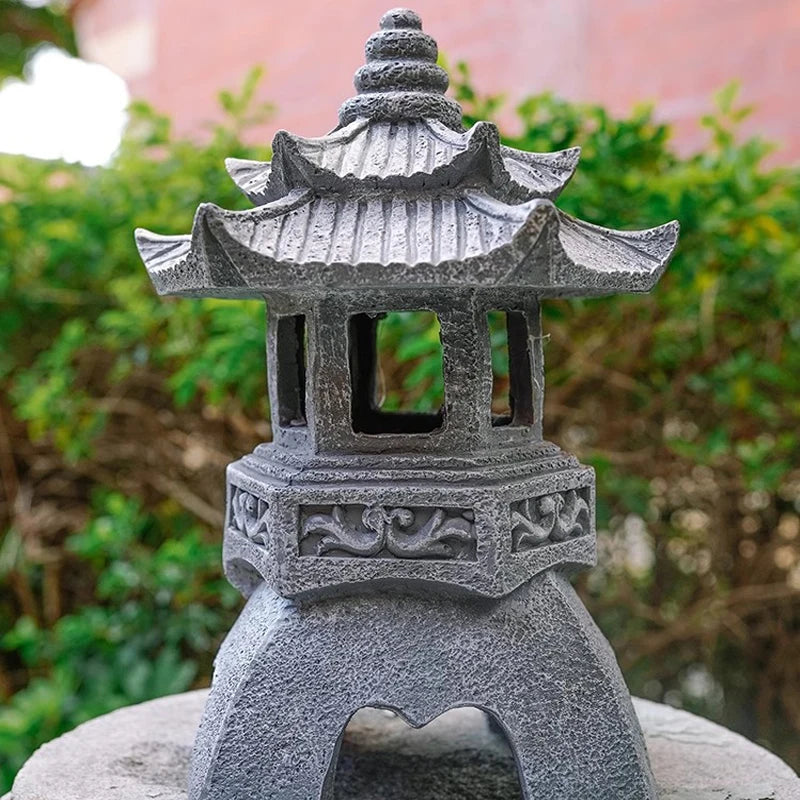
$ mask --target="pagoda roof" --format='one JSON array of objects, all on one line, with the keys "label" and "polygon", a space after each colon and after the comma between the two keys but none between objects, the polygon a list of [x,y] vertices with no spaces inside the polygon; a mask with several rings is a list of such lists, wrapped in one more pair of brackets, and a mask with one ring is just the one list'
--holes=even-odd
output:
[{"label": "pagoda roof", "polygon": [[376,189],[432,191],[451,188],[465,182],[485,184],[492,194],[513,203],[540,197],[555,199],[570,179],[578,163],[580,149],[576,147],[551,153],[527,152],[502,145],[496,125],[481,121],[468,131],[454,131],[435,119],[390,121],[361,118],[322,137],[304,138],[279,130],[273,141],[273,160],[269,162],[228,159],[225,164],[235,182],[254,204],[259,205],[278,199],[297,187],[313,188],[322,192],[346,192]]},{"label": "pagoda roof", "polygon": [[156,289],[161,294],[256,297],[275,291],[324,293],[362,288],[504,287],[533,288],[545,296],[588,295],[650,291],[666,266],[677,242],[677,222],[642,231],[616,231],[588,224],[558,211],[553,202],[573,174],[579,155],[577,147],[553,153],[530,153],[502,145],[496,126],[484,121],[464,131],[459,104],[444,95],[448,77],[436,62],[436,42],[421,31],[419,17],[411,12],[394,10],[383,17],[381,30],[367,41],[367,64],[356,73],[357,95],[341,105],[339,126],[323,137],[307,138],[280,131],[274,137],[272,162],[228,159],[230,176],[257,207],[244,211],[227,211],[209,203],[199,207],[189,236],[161,236],[141,229],[136,232],[137,245]]},{"label": "pagoda roof", "polygon": [[446,194],[393,193],[358,197],[320,195],[309,189],[291,191],[287,196],[247,211],[228,211],[209,203],[199,207],[191,236],[159,236],[139,229],[136,242],[159,294],[258,297],[273,291],[325,292],[372,287],[525,287],[539,289],[543,295],[590,295],[650,291],[665,268],[677,240],[676,222],[644,231],[621,232],[590,225],[561,212],[545,197],[512,206],[474,189]]}]

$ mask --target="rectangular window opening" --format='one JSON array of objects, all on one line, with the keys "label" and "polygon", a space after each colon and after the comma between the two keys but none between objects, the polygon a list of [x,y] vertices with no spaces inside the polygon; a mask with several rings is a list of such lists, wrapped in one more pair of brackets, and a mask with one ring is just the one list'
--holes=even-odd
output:
[{"label": "rectangular window opening", "polygon": [[358,315],[351,316],[349,328],[350,367],[352,394],[352,424],[355,432],[371,434],[406,434],[429,433],[442,427],[444,415],[443,357],[438,316],[433,312],[421,310]]},{"label": "rectangular window opening", "polygon": [[491,413],[493,426],[526,426],[534,423],[532,368],[526,317],[522,312],[491,310],[487,315],[491,347],[492,387]]},{"label": "rectangular window opening", "polygon": [[306,425],[306,395],[307,337],[305,315],[279,317],[277,325],[277,386],[279,422],[282,427],[301,427]]}]

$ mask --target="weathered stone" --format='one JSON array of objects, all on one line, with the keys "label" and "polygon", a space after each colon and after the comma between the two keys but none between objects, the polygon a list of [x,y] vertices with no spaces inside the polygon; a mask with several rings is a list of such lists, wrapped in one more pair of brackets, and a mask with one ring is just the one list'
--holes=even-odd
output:
[{"label": "weathered stone", "polygon": [[[240,796],[243,774],[249,787],[269,787],[269,796],[286,800],[308,800],[330,785],[343,731],[350,716],[365,705],[395,709],[416,727],[459,705],[472,705],[491,713],[508,734],[531,797],[544,798],[545,785],[553,798],[642,798],[651,793],[645,750],[613,655],[563,575],[547,570],[501,601],[418,592],[406,594],[394,589],[295,604],[280,597],[262,583],[252,596],[218,655],[215,683],[198,737],[190,780],[190,795],[232,800]],[[244,737],[237,730],[244,720],[248,728]]]},{"label": "weathered stone", "polygon": [[[419,730],[409,728],[400,718],[382,710],[364,709],[353,718],[342,741],[334,795],[335,800],[520,800],[521,794],[513,755],[502,733],[476,708],[457,708],[441,716]],[[187,800],[186,779],[193,738],[207,695],[205,690],[169,697],[120,710],[89,722],[39,749],[20,772],[9,800]],[[658,800],[800,800],[800,780],[789,767],[768,751],[717,725],[683,711],[635,698],[633,703],[644,733],[658,789]]]},{"label": "weathered stone", "polygon": [[[483,122],[464,132],[458,103],[444,96],[448,77],[435,63],[437,48],[414,12],[398,8],[383,16],[380,30],[367,42],[367,63],[356,75],[357,96],[343,103],[337,130],[315,139],[277,133],[271,163],[231,160],[227,169],[256,208],[238,213],[201,205],[190,236],[161,236],[138,230],[136,242],[159,294],[266,298],[270,309],[267,354],[274,440],[229,466],[224,546],[225,573],[250,601],[217,658],[213,687],[197,738],[190,783],[190,800],[305,800],[331,797],[336,759],[346,721],[364,705],[385,705],[420,724],[457,705],[470,704],[489,711],[508,734],[528,800],[580,797],[649,800],[656,796],[642,737],[614,656],[568,585],[566,575],[595,561],[594,473],[542,438],[543,364],[540,304],[543,298],[649,291],[663,273],[677,240],[677,223],[637,232],[611,231],[569,217],[553,204],[577,165],[578,149],[549,154],[528,153],[502,146],[496,126]],[[440,322],[445,402],[437,412],[399,414],[382,409],[378,400],[377,319],[388,311],[433,311]],[[506,313],[511,411],[504,419],[492,416],[492,374],[488,314],[496,310]]]}]

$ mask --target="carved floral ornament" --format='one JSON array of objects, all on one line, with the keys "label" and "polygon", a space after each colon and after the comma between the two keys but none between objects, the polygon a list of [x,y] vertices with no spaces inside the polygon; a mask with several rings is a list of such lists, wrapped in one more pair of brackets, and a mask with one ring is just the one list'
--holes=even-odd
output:
[{"label": "carved floral ornament", "polygon": [[231,508],[231,515],[230,524],[252,541],[258,544],[267,545],[268,527],[268,520],[269,504],[264,500],[238,487],[232,487]]},{"label": "carved floral ornament", "polygon": [[574,489],[527,499],[511,505],[512,552],[521,552],[535,548],[548,542],[561,542],[590,533],[591,521],[590,507],[586,499],[581,496],[580,490]]},{"label": "carved floral ornament", "polygon": [[467,560],[475,560],[476,536],[473,511],[465,509],[437,509],[372,506],[350,506],[334,505],[328,510],[307,514],[303,520],[300,534],[301,554],[305,555],[358,557],[429,558]]}]

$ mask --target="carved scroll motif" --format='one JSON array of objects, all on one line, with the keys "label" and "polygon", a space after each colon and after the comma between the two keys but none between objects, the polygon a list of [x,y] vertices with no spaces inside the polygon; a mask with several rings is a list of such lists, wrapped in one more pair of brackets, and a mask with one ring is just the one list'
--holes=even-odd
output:
[{"label": "carved scroll motif", "polygon": [[301,507],[300,555],[371,558],[440,559],[475,560],[477,539],[474,522],[474,513],[469,509],[417,508],[349,505],[338,505],[324,508]]},{"label": "carved scroll motif", "polygon": [[521,552],[530,550],[549,542],[561,542],[587,534],[590,530],[591,521],[590,506],[580,490],[570,490],[527,499],[511,505],[512,552]]},{"label": "carved scroll motif", "polygon": [[238,487],[233,487],[230,509],[230,525],[256,544],[267,545],[268,527],[268,518],[269,504],[264,500]]}]

